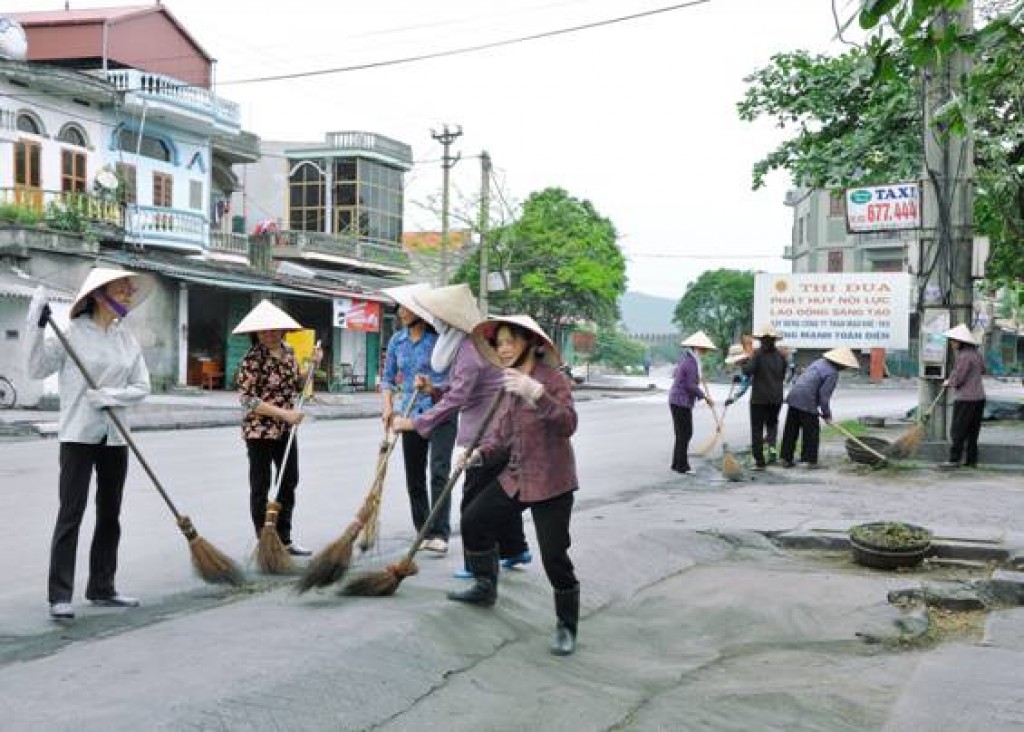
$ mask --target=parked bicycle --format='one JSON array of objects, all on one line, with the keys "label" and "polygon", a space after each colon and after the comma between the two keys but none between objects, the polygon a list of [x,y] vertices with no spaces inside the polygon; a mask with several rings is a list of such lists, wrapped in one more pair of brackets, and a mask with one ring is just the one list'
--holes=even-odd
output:
[{"label": "parked bicycle", "polygon": [[0,376],[0,408],[11,408],[15,406],[17,395],[14,387],[10,380],[3,376]]}]

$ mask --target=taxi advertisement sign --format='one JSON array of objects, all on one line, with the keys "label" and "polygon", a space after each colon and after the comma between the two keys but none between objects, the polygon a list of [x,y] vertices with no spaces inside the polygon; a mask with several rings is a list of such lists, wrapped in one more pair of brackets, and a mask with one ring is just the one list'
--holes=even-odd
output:
[{"label": "taxi advertisement sign", "polygon": [[899,183],[887,185],[862,187],[847,189],[845,199],[848,231],[852,233],[919,229],[921,225],[921,203],[920,188],[917,183]]}]

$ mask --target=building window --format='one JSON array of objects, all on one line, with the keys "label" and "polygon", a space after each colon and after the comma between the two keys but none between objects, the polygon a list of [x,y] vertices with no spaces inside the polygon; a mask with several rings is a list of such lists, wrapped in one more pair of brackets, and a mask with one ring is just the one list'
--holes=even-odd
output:
[{"label": "building window", "polygon": [[18,113],[16,121],[16,128],[20,131],[30,134],[39,135],[43,135],[43,128],[41,122],[33,115],[26,112]]},{"label": "building window", "polygon": [[122,163],[116,163],[116,170],[121,188],[119,192],[121,202],[125,204],[135,204],[137,201],[137,181],[136,166]]},{"label": "building window", "polygon": [[401,236],[402,206],[403,199],[402,170],[379,162],[360,158],[333,160],[335,182],[333,227],[334,233],[347,234],[384,243],[399,243]]},{"label": "building window", "polygon": [[122,129],[118,136],[118,149],[123,151],[166,162],[173,162],[173,157],[169,145],[163,140],[144,134],[140,142],[138,133],[132,130]]},{"label": "building window", "polygon": [[191,180],[190,183],[190,208],[197,210],[201,210],[204,208],[203,203],[203,181]]},{"label": "building window", "polygon": [[325,180],[320,168],[312,161],[301,161],[293,168],[289,182],[289,229],[301,231],[323,232],[325,220]]},{"label": "building window", "polygon": [[57,138],[61,142],[79,147],[88,147],[87,137],[82,129],[76,125],[72,124],[67,124],[61,130]]},{"label": "building window", "polygon": [[14,150],[14,180],[16,188],[25,189],[41,189],[41,182],[40,164],[41,160],[41,146],[37,143],[22,140],[15,143]]},{"label": "building window", "polygon": [[845,215],[844,197],[842,193],[831,192],[829,200],[829,216],[833,218],[843,218]]},{"label": "building window", "polygon": [[843,250],[829,250],[828,255],[827,272],[832,273],[843,273]]},{"label": "building window", "polygon": [[72,150],[65,149],[61,150],[61,193],[77,192],[83,194],[86,190],[86,180],[87,176],[86,165],[86,154]]},{"label": "building window", "polygon": [[173,180],[172,176],[164,173],[153,172],[153,205],[159,207],[173,208],[173,197],[172,193],[173,185]]},{"label": "building window", "polygon": [[872,271],[877,272],[903,272],[903,264],[902,260],[896,259],[891,260],[876,260],[872,262]]}]

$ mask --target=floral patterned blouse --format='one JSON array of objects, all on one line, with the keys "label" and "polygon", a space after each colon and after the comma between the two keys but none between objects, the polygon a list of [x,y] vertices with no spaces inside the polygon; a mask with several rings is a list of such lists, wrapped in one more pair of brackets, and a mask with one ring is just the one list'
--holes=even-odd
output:
[{"label": "floral patterned blouse", "polygon": [[289,428],[286,423],[270,417],[254,414],[255,407],[264,402],[283,409],[292,409],[301,388],[299,365],[290,347],[283,342],[284,357],[273,356],[267,348],[258,343],[252,346],[240,363],[237,380],[241,403],[246,412],[242,422],[243,439],[278,439],[288,434]]}]

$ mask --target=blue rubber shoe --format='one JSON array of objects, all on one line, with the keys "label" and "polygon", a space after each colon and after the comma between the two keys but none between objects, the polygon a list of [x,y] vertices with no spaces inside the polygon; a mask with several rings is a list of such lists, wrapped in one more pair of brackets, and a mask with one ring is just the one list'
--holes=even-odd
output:
[{"label": "blue rubber shoe", "polygon": [[525,550],[520,554],[501,560],[501,566],[506,569],[514,569],[520,565],[526,565],[532,563],[532,555],[529,550]]},{"label": "blue rubber shoe", "polygon": [[468,569],[462,568],[453,573],[453,577],[457,579],[473,579],[473,575]]}]

